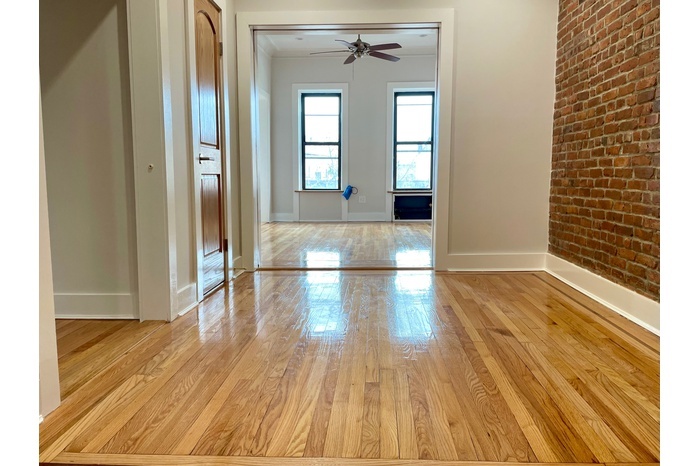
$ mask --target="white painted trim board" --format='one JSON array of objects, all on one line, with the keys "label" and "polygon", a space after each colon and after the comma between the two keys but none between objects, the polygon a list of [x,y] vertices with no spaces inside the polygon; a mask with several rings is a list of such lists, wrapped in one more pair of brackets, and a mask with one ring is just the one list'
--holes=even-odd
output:
[{"label": "white painted trim board", "polygon": [[544,266],[545,262],[544,253],[516,253],[494,254],[456,254],[452,253],[447,255],[445,262],[447,271],[539,271],[544,270]]},{"label": "white painted trim board", "polygon": [[199,304],[197,293],[197,283],[192,283],[178,290],[177,297],[177,310],[178,308],[177,316],[180,316],[187,312]]},{"label": "white painted trim board", "polygon": [[56,318],[85,319],[139,319],[139,314],[134,305],[134,299],[132,293],[54,293],[55,311]]}]

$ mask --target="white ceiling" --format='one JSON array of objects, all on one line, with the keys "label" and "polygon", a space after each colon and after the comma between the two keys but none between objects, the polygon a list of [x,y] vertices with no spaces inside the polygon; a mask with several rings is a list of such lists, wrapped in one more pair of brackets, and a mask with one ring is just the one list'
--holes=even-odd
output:
[{"label": "white ceiling", "polygon": [[402,47],[398,49],[386,50],[385,52],[399,57],[411,55],[435,55],[437,48],[437,32],[433,29],[406,29],[402,30],[377,30],[367,31],[355,30],[351,31],[343,30],[283,31],[266,31],[257,33],[257,41],[270,56],[308,56],[312,52],[339,50],[338,54],[328,53],[314,56],[327,57],[348,55],[347,46],[334,40],[341,39],[353,43],[357,38],[357,34],[360,33],[362,41],[375,45],[386,43],[399,43]]}]

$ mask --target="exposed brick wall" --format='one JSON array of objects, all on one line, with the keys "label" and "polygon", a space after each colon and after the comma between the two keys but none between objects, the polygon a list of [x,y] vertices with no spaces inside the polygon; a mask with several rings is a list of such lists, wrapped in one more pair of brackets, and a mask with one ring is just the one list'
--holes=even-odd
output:
[{"label": "exposed brick wall", "polygon": [[550,196],[549,252],[653,299],[659,301],[660,263],[660,193],[659,172],[660,154],[659,21],[660,11],[659,0],[560,0],[557,41],[556,92],[553,135],[552,176]]}]

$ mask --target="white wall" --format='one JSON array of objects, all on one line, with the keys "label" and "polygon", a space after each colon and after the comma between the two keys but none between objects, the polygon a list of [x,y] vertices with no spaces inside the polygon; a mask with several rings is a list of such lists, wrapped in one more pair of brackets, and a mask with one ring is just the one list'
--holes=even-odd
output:
[{"label": "white wall", "polygon": [[40,65],[46,159],[46,169],[56,314],[60,316],[106,316],[135,317],[136,284],[132,138],[131,131],[126,6],[125,0],[63,0],[59,1],[41,0],[40,5]]},{"label": "white wall", "polygon": [[[452,125],[449,197],[446,269],[492,269],[543,268],[548,236],[548,198],[550,170],[558,0],[434,0],[428,3],[420,0],[357,0],[351,3],[339,0],[299,0],[292,6],[285,0],[236,0],[237,12],[286,11],[351,11],[366,15],[368,23],[377,17],[373,10],[399,10],[448,8],[454,10],[454,44],[452,86],[452,121],[443,123]],[[273,209],[288,210],[287,204],[281,199],[273,201]]]},{"label": "white wall", "polygon": [[549,186],[551,166],[552,126],[558,4],[555,0],[499,0],[495,1],[456,1],[455,81],[452,167],[453,179],[450,202],[449,252],[454,253],[509,253],[546,252],[548,241]]},{"label": "white wall", "polygon": [[[298,154],[294,142],[293,112],[298,111],[294,105],[293,85],[315,83],[348,83],[348,133],[341,135],[348,154],[347,167],[347,183],[359,189],[347,202],[339,193],[300,193],[299,198],[299,208],[300,220],[340,220],[342,203],[348,202],[348,219],[386,219],[387,171],[392,167],[387,165],[387,132],[392,130],[387,125],[387,82],[435,81],[436,56],[408,56],[394,63],[372,58],[361,59],[353,65],[342,65],[344,58],[332,57],[273,57],[272,64],[272,201],[273,216],[279,219],[288,218],[293,214],[294,177],[293,160]],[[366,204],[358,204],[359,195],[366,196]]]}]

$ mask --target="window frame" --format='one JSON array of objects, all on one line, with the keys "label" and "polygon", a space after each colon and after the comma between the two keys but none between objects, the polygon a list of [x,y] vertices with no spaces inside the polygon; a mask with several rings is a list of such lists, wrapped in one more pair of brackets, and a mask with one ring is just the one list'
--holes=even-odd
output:
[{"label": "window frame", "polygon": [[[401,192],[420,191],[431,192],[433,188],[434,172],[434,157],[435,151],[434,147],[435,127],[435,90],[394,90],[393,96],[392,153],[392,190]],[[398,118],[397,105],[398,97],[405,95],[429,95],[432,99],[430,141],[403,141],[399,142],[397,139],[397,122]],[[397,188],[397,170],[398,154],[397,150],[399,145],[420,145],[423,144],[430,144],[430,175],[428,188]]]},{"label": "window frame", "polygon": [[[309,90],[300,90],[300,109],[299,113],[300,119],[300,161],[301,167],[300,174],[302,191],[337,191],[341,190],[342,182],[342,146],[343,136],[342,131],[343,123],[342,119],[343,107],[343,99],[342,92],[338,91],[327,91],[321,92]],[[337,97],[338,101],[338,138],[337,142],[307,142],[306,139],[305,109],[306,105],[306,97]],[[311,146],[337,146],[338,175],[336,188],[310,188],[306,186],[306,145]]]}]

